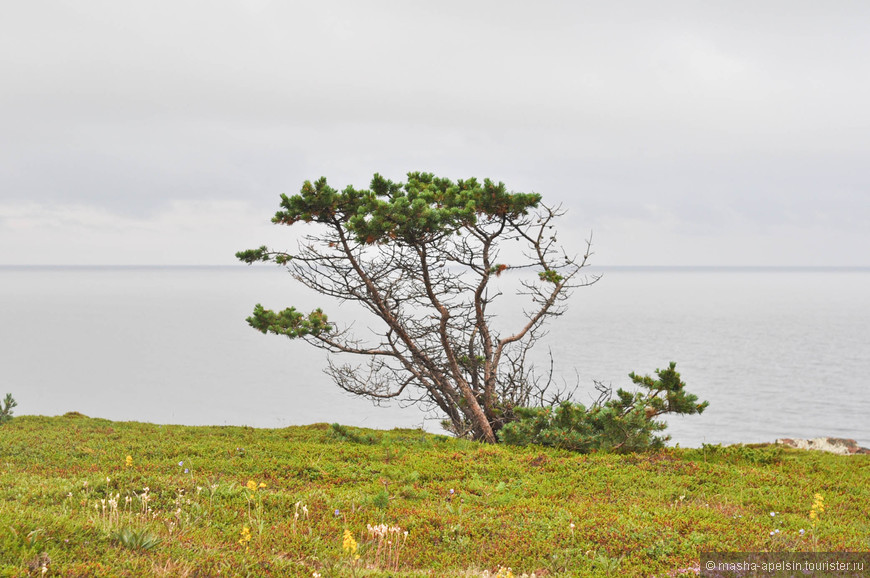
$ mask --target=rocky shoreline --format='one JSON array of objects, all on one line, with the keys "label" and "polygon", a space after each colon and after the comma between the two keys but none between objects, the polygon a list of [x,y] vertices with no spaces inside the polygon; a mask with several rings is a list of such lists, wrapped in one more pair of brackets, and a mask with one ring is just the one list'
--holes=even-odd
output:
[{"label": "rocky shoreline", "polygon": [[776,444],[799,449],[822,451],[843,455],[870,454],[870,448],[860,447],[854,439],[827,437],[819,437],[821,438],[803,439],[781,438],[776,440]]}]

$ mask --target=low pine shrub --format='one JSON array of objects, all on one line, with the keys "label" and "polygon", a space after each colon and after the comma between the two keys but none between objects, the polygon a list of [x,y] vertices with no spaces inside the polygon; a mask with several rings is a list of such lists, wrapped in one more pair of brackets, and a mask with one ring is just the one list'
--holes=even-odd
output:
[{"label": "low pine shrub", "polygon": [[7,394],[3,402],[3,406],[0,409],[0,424],[4,423],[12,419],[12,408],[17,407],[17,403],[9,392]]},{"label": "low pine shrub", "polygon": [[536,444],[561,448],[584,453],[599,451],[626,453],[663,447],[669,436],[655,434],[666,429],[667,424],[654,418],[664,414],[689,414],[702,413],[709,402],[697,403],[697,396],[687,393],[673,361],[666,370],[656,370],[656,377],[628,374],[633,383],[642,389],[633,393],[619,388],[614,395],[611,388],[598,384],[599,399],[588,408],[581,404],[565,401],[553,406],[515,409],[519,419],[504,426],[499,433],[500,439],[507,444],[516,445]]}]

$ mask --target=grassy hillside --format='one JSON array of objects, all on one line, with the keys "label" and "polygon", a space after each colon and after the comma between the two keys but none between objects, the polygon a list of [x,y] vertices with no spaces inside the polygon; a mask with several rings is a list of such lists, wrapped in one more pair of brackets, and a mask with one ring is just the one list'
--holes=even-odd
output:
[{"label": "grassy hillside", "polygon": [[[115,422],[72,415],[55,418],[22,416],[0,427],[0,576],[472,576],[522,574],[541,576],[608,575],[667,576],[696,566],[701,550],[867,550],[870,546],[870,456],[842,456],[769,447],[708,447],[632,455],[581,455],[539,448],[493,447],[411,430],[375,431],[321,424],[270,430],[239,427],[191,427]],[[808,516],[817,493],[822,495],[825,509],[814,528]]]}]

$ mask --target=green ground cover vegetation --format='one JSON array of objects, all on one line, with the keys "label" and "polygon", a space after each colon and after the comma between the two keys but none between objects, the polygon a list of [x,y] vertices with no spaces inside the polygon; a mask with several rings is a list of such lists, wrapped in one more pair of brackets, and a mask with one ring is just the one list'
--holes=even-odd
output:
[{"label": "green ground cover vegetation", "polygon": [[280,429],[175,426],[93,419],[74,413],[59,417],[19,416],[0,426],[0,576],[495,576],[607,576],[668,576],[696,568],[700,551],[866,551],[870,546],[870,456],[841,456],[769,446],[707,446],[697,449],[670,448],[635,454],[576,453],[556,448],[484,444],[411,430],[378,431],[324,424]]}]

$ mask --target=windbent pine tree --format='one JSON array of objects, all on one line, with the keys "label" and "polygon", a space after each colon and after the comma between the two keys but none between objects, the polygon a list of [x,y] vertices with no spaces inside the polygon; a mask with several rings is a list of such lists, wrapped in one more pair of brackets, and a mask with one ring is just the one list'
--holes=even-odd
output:
[{"label": "windbent pine tree", "polygon": [[[334,354],[348,354],[368,357],[367,368],[337,363],[331,356],[326,371],[342,389],[378,402],[401,397],[436,407],[448,417],[451,431],[481,441],[496,442],[499,429],[517,418],[514,408],[527,407],[543,395],[526,356],[541,336],[544,321],[561,314],[572,289],[594,283],[598,278],[579,275],[591,254],[589,240],[582,255],[570,256],[557,242],[552,223],[565,212],[542,204],[540,194],[508,192],[504,184],[472,179],[453,181],[420,172],[408,174],[407,182],[396,183],[375,174],[368,189],[358,190],[350,186],[341,191],[329,187],[325,178],[304,184],[298,195],[283,196],[273,223],[291,226],[306,222],[316,226],[292,254],[263,247],[235,254],[247,264],[263,261],[286,266],[295,279],[327,297],[358,302],[379,321],[372,339],[364,340],[331,322],[321,308],[305,314],[292,307],[276,312],[257,304],[247,323],[259,331],[300,339]],[[496,329],[490,307],[502,293],[507,277],[528,301],[523,322],[509,331]]]}]

